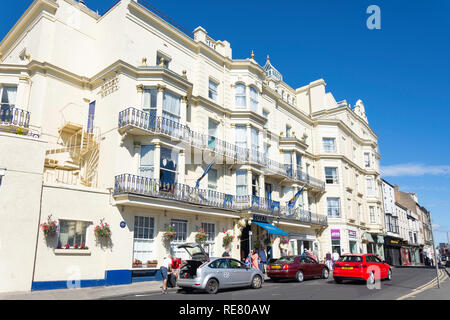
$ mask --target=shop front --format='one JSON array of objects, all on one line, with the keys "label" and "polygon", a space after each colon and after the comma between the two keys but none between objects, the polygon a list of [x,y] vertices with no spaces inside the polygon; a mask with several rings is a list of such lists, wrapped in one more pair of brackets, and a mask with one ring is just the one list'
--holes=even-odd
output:
[{"label": "shop front", "polygon": [[305,250],[312,251],[316,257],[318,254],[319,250],[316,237],[312,235],[304,234],[290,234],[290,252],[294,255],[301,255]]},{"label": "shop front", "polygon": [[359,253],[358,251],[357,232],[358,231],[352,230],[348,230],[349,246],[349,250],[351,254],[355,254]]},{"label": "shop front", "polygon": [[341,245],[341,234],[340,229],[331,229],[331,244],[332,252],[336,252],[335,251],[340,255],[342,254]]},{"label": "shop front", "polygon": [[402,239],[393,237],[387,236],[384,238],[385,258],[386,262],[390,265],[397,266],[401,266],[402,264]]},{"label": "shop front", "polygon": [[366,232],[363,235],[363,242],[366,243],[366,248],[367,254],[376,254],[376,245],[375,241],[370,233]]}]

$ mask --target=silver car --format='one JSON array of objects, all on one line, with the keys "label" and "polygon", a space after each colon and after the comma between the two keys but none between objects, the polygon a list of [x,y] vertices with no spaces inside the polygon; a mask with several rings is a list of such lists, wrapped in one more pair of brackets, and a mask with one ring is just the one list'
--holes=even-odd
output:
[{"label": "silver car", "polygon": [[183,248],[188,252],[192,259],[187,261],[187,264],[180,269],[180,274],[176,284],[188,293],[194,289],[204,290],[211,294],[216,294],[219,289],[242,287],[251,287],[255,289],[260,289],[264,280],[264,275],[260,270],[248,267],[238,260],[231,258],[209,258],[200,245],[196,244],[184,244],[177,248]]}]

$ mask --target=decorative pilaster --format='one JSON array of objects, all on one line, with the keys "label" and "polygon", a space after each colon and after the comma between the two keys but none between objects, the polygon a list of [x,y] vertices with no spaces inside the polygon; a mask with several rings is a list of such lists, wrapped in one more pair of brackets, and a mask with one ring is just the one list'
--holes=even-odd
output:
[{"label": "decorative pilaster", "polygon": [[166,88],[166,87],[162,85],[158,85],[157,88],[158,91],[157,96],[157,117],[162,117],[163,113],[163,106],[164,92]]},{"label": "decorative pilaster", "polygon": [[161,153],[161,145],[158,143],[155,144],[154,159],[154,176],[153,178],[157,181],[161,180],[160,179],[160,171]]}]

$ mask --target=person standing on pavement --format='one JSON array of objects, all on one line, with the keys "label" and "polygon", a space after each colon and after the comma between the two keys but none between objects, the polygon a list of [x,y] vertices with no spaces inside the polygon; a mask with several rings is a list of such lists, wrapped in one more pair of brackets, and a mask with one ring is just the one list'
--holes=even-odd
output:
[{"label": "person standing on pavement", "polygon": [[257,269],[259,269],[259,265],[260,259],[258,253],[257,254],[256,250],[252,250],[251,258],[251,262],[252,268]]},{"label": "person standing on pavement", "polygon": [[265,252],[262,245],[260,247],[261,249],[259,251],[259,256],[261,263],[261,268],[260,268],[263,273],[266,273],[266,269],[267,261]]},{"label": "person standing on pavement", "polygon": [[333,268],[334,268],[334,264],[339,260],[340,256],[338,252],[336,251],[338,250],[334,250],[334,251],[332,255]]},{"label": "person standing on pavement", "polygon": [[167,287],[168,275],[172,270],[172,258],[171,254],[168,254],[167,257],[165,257],[161,265],[160,269],[163,279],[162,292],[163,294],[167,294]]},{"label": "person standing on pavement", "polygon": [[327,252],[326,255],[326,264],[328,268],[330,271],[333,270],[332,256],[330,252]]}]

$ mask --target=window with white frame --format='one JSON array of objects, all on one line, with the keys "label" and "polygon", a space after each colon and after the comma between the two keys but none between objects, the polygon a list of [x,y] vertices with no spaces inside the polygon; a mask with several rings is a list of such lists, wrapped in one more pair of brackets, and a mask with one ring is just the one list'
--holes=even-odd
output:
[{"label": "window with white frame", "polygon": [[251,127],[251,144],[252,150],[259,151],[259,130],[253,127]]},{"label": "window with white frame", "polygon": [[236,84],[235,89],[235,108],[238,109],[245,109],[246,107],[246,86],[243,84]]},{"label": "window with white frame", "polygon": [[358,214],[360,222],[364,221],[363,213],[362,209],[362,205],[360,204],[358,204]]},{"label": "window with white frame", "polygon": [[173,242],[180,243],[185,243],[187,239],[187,221],[183,220],[173,219],[171,221],[171,225],[174,229],[175,235],[175,239],[174,237]]},{"label": "window with white frame", "polygon": [[135,216],[134,227],[134,232],[133,259],[137,259],[144,263],[155,258],[155,245],[154,241],[155,235],[155,218],[147,216]]},{"label": "window with white frame", "polygon": [[153,116],[156,117],[157,101],[157,89],[155,88],[145,88],[143,92],[143,111],[148,112]]},{"label": "window with white frame", "polygon": [[327,198],[328,217],[335,218],[341,217],[340,216],[340,199],[338,198]]},{"label": "window with white frame", "polygon": [[252,174],[252,195],[255,196],[259,196],[260,187],[259,186],[259,180],[260,176],[256,174]]},{"label": "window with white frame", "polygon": [[326,167],[325,170],[325,179],[327,184],[338,184],[338,175],[337,168],[335,167]]},{"label": "window with white frame", "polygon": [[371,177],[366,177],[367,187],[367,192],[368,196],[373,196],[374,194],[374,190],[375,192],[374,187],[373,178]]},{"label": "window with white frame", "polygon": [[209,82],[208,97],[214,101],[217,101],[218,93],[218,83],[213,80],[210,79]]},{"label": "window with white frame", "polygon": [[0,84],[0,106],[3,108],[11,108],[15,107],[17,95],[17,86],[9,85],[4,85]]},{"label": "window with white frame", "polygon": [[175,122],[180,122],[180,118],[181,98],[175,94],[171,93],[166,90],[164,91],[163,102],[163,118],[171,120]]},{"label": "window with white frame", "polygon": [[160,180],[164,183],[173,184],[177,182],[178,156],[178,151],[162,146],[161,145],[160,152]]},{"label": "window with white frame", "polygon": [[212,169],[212,167],[208,173],[208,189],[212,190],[217,191],[218,187],[217,185],[218,177],[218,172],[216,169]]},{"label": "window with white frame", "polygon": [[334,153],[337,151],[336,148],[336,142],[335,138],[324,138],[322,139],[323,143],[323,148],[324,152],[329,153]]},{"label": "window with white frame", "polygon": [[140,176],[141,176],[149,178],[153,178],[154,176],[154,154],[155,146],[153,145],[141,145],[140,152],[140,165],[139,172]]},{"label": "window with white frame", "polygon": [[237,170],[236,173],[236,195],[239,196],[246,196],[248,195],[247,180],[247,171],[245,170]]},{"label": "window with white frame", "polygon": [[291,127],[288,125],[286,125],[285,132],[285,134],[287,138],[291,137]]},{"label": "window with white frame", "polygon": [[207,238],[207,242],[212,242],[212,244],[215,240],[216,232],[215,223],[211,223],[203,222],[201,223],[201,227],[204,231],[204,232],[208,234]]},{"label": "window with white frame", "polygon": [[258,92],[254,87],[250,87],[250,109],[251,111],[258,112]]},{"label": "window with white frame", "polygon": [[236,125],[235,128],[235,142],[237,147],[246,149],[247,147],[247,127],[244,125]]},{"label": "window with white frame", "polygon": [[218,129],[219,123],[211,119],[209,119],[208,122],[208,136],[209,134],[208,143],[209,147],[214,148],[216,147],[216,142],[218,134]]},{"label": "window with white frame", "polygon": [[267,110],[263,109],[262,113],[264,118],[268,119],[269,115],[269,112]]},{"label": "window with white frame", "polygon": [[73,249],[77,244],[79,248],[82,244],[86,244],[86,240],[87,230],[89,223],[85,221],[60,220],[59,223],[60,224],[59,229],[58,247],[60,248],[65,246],[68,244]]},{"label": "window with white frame", "polygon": [[371,206],[369,208],[370,222],[372,223],[376,223],[375,207]]},{"label": "window with white frame", "polygon": [[365,168],[370,168],[371,166],[371,164],[370,153],[366,153],[368,152],[364,153],[364,164]]}]

